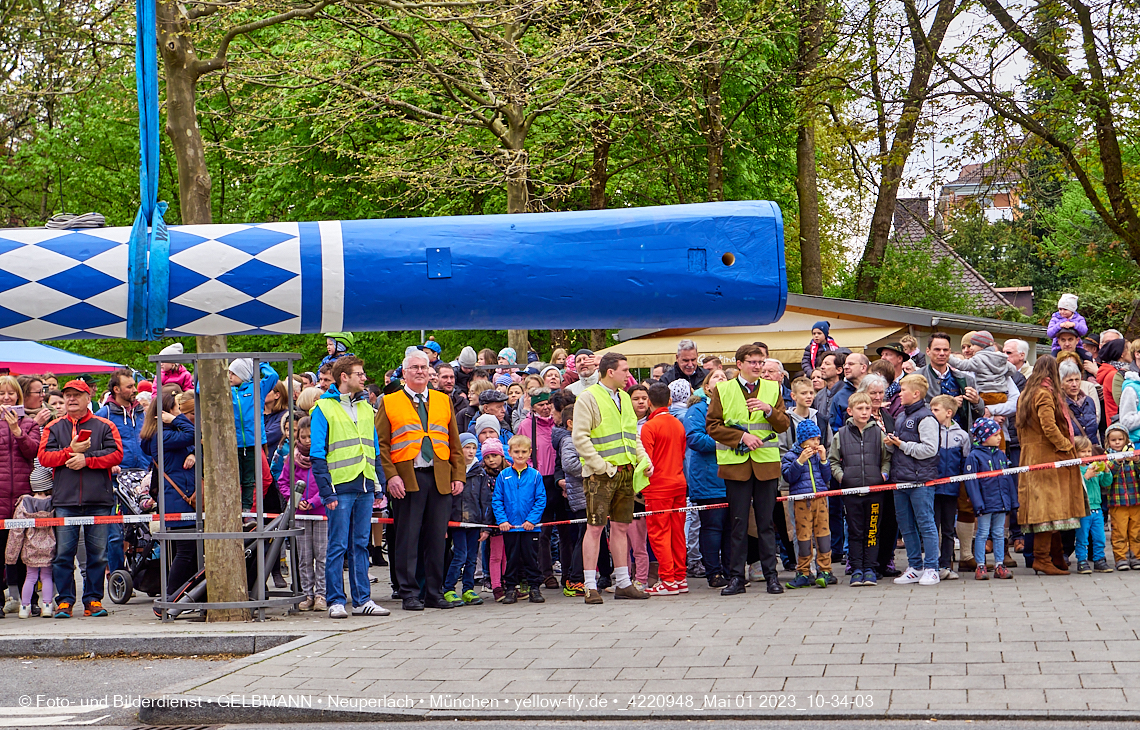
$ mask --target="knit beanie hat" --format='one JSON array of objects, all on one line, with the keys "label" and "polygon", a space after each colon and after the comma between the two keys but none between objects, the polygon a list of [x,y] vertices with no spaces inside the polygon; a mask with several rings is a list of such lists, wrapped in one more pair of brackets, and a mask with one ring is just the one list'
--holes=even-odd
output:
[{"label": "knit beanie hat", "polygon": [[553,370],[559,373],[559,377],[561,378],[561,372],[557,366],[551,364],[543,367],[539,372],[539,377],[544,379],[548,371]]},{"label": "knit beanie hat", "polygon": [[503,373],[496,376],[494,380],[496,385],[509,386],[513,381],[512,377],[508,374]]},{"label": "knit beanie hat", "polygon": [[239,358],[231,362],[228,369],[243,382],[247,382],[252,381],[254,373],[253,360],[249,358]]},{"label": "knit beanie hat", "polygon": [[460,434],[460,441],[461,447],[469,443],[478,445],[478,440],[476,436],[468,432],[464,432]]},{"label": "knit beanie hat", "polygon": [[993,435],[1001,431],[1001,427],[997,422],[990,418],[983,417],[976,420],[973,424],[971,430],[971,434],[976,444],[980,445]]},{"label": "knit beanie hat", "polygon": [[498,352],[498,357],[506,359],[511,366],[517,364],[517,353],[512,347],[505,347]]},{"label": "knit beanie hat", "polygon": [[148,380],[143,380],[138,383],[137,388],[137,392],[142,392],[153,393],[153,383]]},{"label": "knit beanie hat", "polygon": [[52,469],[42,466],[37,459],[33,459],[33,468],[30,476],[31,488],[33,492],[44,492],[52,489],[53,485],[53,473]]},{"label": "knit beanie hat", "polygon": [[813,418],[805,418],[796,426],[796,444],[797,448],[802,448],[803,443],[808,439],[821,437],[821,431]]},{"label": "knit beanie hat", "polygon": [[1076,295],[1069,293],[1063,293],[1059,299],[1058,304],[1058,309],[1065,309],[1076,313],[1078,306],[1078,298]]},{"label": "knit beanie hat", "polygon": [[827,321],[819,321],[812,325],[812,330],[818,329],[822,331],[825,337],[829,336],[830,323]]},{"label": "knit beanie hat", "polygon": [[681,379],[672,381],[669,385],[672,404],[684,404],[688,399],[692,393],[692,389],[690,384],[687,380]]},{"label": "knit beanie hat", "polygon": [[501,456],[505,456],[502,442],[497,438],[489,438],[482,444],[481,449],[482,455],[486,456],[489,454],[497,454]]},{"label": "knit beanie hat", "polygon": [[159,355],[184,355],[184,350],[183,345],[179,342],[176,342],[160,350]]},{"label": "knit beanie hat", "polygon": [[476,419],[475,426],[475,434],[477,435],[485,429],[489,428],[494,430],[497,435],[500,431],[500,424],[498,418],[490,414],[483,414]]},{"label": "knit beanie hat", "polygon": [[994,345],[995,341],[993,336],[989,331],[983,330],[973,332],[970,340],[971,344],[983,348],[983,349]]},{"label": "knit beanie hat", "polygon": [[477,354],[471,346],[465,346],[460,353],[457,362],[461,367],[470,368],[474,368],[477,363]]}]

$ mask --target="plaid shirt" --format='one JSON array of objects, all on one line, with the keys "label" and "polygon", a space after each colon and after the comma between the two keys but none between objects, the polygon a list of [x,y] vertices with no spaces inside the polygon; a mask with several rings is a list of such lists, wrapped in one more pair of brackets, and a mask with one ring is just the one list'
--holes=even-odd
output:
[{"label": "plaid shirt", "polygon": [[1113,478],[1111,486],[1104,492],[1104,502],[1107,507],[1120,506],[1131,506],[1140,505],[1140,487],[1137,482],[1136,465],[1130,461],[1122,460],[1110,462],[1111,473]]}]

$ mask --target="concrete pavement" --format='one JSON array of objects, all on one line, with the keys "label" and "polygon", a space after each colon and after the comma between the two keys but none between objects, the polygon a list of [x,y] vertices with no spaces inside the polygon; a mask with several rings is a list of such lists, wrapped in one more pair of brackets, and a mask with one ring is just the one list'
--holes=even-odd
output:
[{"label": "concrete pavement", "polygon": [[167,688],[165,696],[195,702],[195,707],[145,707],[139,719],[153,723],[442,718],[508,719],[526,717],[617,719],[643,717],[834,718],[878,716],[901,718],[1140,718],[1140,642],[1134,629],[1140,573],[1044,578],[1018,567],[1013,581],[958,580],[933,587],[901,586],[809,588],[772,597],[753,588],[745,595],[725,599],[695,580],[690,595],[591,605],[547,591],[547,604],[487,605],[443,611],[404,613],[389,599],[386,579],[372,593],[393,611],[391,618],[332,621],[309,614],[297,624],[306,637]]}]

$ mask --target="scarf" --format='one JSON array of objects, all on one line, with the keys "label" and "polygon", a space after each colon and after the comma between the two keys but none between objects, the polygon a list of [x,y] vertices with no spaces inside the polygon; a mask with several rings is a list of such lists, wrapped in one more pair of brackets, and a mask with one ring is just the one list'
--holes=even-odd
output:
[{"label": "scarf", "polygon": [[303,469],[311,469],[311,458],[309,453],[301,451],[300,447],[294,448],[293,457],[296,468]]},{"label": "scarf", "polygon": [[1076,432],[1074,425],[1074,418],[1067,404],[1067,399],[1060,399],[1056,398],[1056,393],[1050,378],[1046,378],[1041,381],[1042,386],[1050,392],[1058,402],[1060,402],[1062,413],[1065,417],[1070,439],[1075,438]]},{"label": "scarf", "polygon": [[[816,357],[819,350],[819,344],[812,338],[810,345],[810,363],[813,369],[816,367]],[[834,339],[827,335],[826,342],[827,346],[827,351],[831,351],[838,350],[838,345]]]}]

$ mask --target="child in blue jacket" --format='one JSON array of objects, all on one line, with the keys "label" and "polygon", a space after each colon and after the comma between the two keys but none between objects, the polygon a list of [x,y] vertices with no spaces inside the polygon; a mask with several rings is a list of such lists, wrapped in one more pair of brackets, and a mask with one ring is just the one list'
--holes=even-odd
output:
[{"label": "child in blue jacket", "polygon": [[[830,521],[827,497],[794,500],[797,549],[797,577],[786,585],[791,589],[806,587],[813,584],[825,589],[831,575]],[[796,443],[782,458],[781,473],[789,486],[790,496],[812,494],[828,490],[832,474],[826,451],[821,444],[821,431],[814,419],[804,419],[796,426]],[[811,574],[812,544],[813,537],[817,545],[820,574],[813,579]]]},{"label": "child in blue jacket", "polygon": [[[954,419],[958,405],[954,397],[940,394],[932,399],[929,408],[939,424],[939,460],[938,477],[961,476],[965,471],[965,465],[970,449],[970,437]],[[936,485],[934,506],[936,524],[940,533],[940,580],[956,580],[960,576],[953,570],[954,542],[959,495],[964,486],[958,482]],[[962,548],[960,557],[967,554],[967,548]]]},{"label": "child in blue jacket", "polygon": [[506,568],[503,579],[505,591],[504,604],[517,603],[520,574],[530,585],[530,603],[545,603],[541,593],[542,575],[538,565],[538,540],[540,533],[535,527],[540,521],[546,505],[546,493],[540,472],[527,465],[532,449],[530,438],[517,435],[510,438],[508,445],[513,467],[498,474],[492,498],[492,508],[495,520],[502,533],[506,555]]},{"label": "child in blue jacket", "polygon": [[[966,482],[968,496],[977,517],[977,529],[974,541],[974,555],[977,565],[975,576],[977,580],[989,580],[985,562],[986,539],[992,539],[995,562],[995,576],[999,579],[1011,579],[1012,575],[1003,564],[1005,553],[1005,524],[1008,514],[1019,507],[1017,483],[1012,474],[973,479]],[[1000,448],[1002,434],[1000,426],[991,418],[981,418],[975,421],[971,430],[974,444],[966,464],[966,473],[975,474],[1009,468],[1008,458]]]}]

